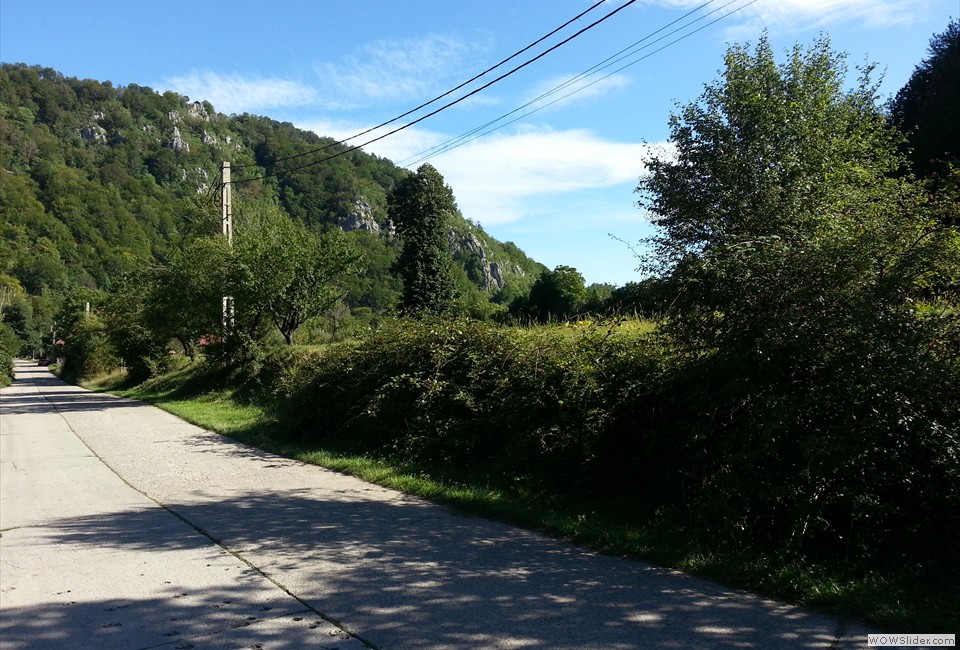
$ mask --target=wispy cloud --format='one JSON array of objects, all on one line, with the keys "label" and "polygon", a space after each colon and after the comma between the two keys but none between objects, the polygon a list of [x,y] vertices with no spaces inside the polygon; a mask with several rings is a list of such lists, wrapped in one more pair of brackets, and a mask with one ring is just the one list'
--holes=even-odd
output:
[{"label": "wispy cloud", "polygon": [[440,35],[431,35],[422,38],[378,41],[362,47],[359,52],[338,63],[324,63],[317,66],[317,73],[323,87],[339,97],[344,97],[356,102],[389,101],[406,101],[420,99],[435,92],[453,76],[463,74],[464,70],[472,67],[474,57],[490,48],[487,38],[468,41]]},{"label": "wispy cloud", "polygon": [[[928,0],[760,0],[746,7],[729,18],[735,25],[728,29],[728,35],[736,36],[742,33],[755,33],[757,27],[762,26],[777,31],[793,31],[850,22],[858,22],[869,28],[879,27],[911,21],[925,10],[929,4]],[[675,7],[690,8],[701,4],[703,0],[648,0],[647,4]]]},{"label": "wispy cloud", "polygon": [[648,144],[616,142],[604,139],[589,130],[578,129],[559,131],[536,129],[479,140],[431,160],[453,187],[464,215],[487,224],[502,223],[517,220],[530,211],[528,202],[555,199],[567,193],[583,190],[606,188],[626,183],[634,183],[644,170],[644,160],[651,150]]},{"label": "wispy cloud", "polygon": [[630,82],[626,75],[614,74],[604,78],[602,73],[597,75],[581,77],[577,75],[559,75],[543,80],[533,89],[527,102],[532,102],[530,109],[540,109],[549,106],[554,107],[567,106],[571,104],[605,96],[620,88],[627,86]]},{"label": "wispy cloud", "polygon": [[211,71],[194,71],[184,75],[164,78],[164,84],[170,89],[188,96],[193,100],[209,100],[218,111],[229,114],[308,105],[317,102],[319,98],[316,90],[301,82],[289,79],[248,76],[237,74],[222,74]]},{"label": "wispy cloud", "polygon": [[[518,220],[530,212],[527,202],[586,189],[599,189],[625,183],[634,183],[644,170],[644,161],[654,145],[616,142],[604,139],[587,129],[558,130],[528,127],[521,130],[474,141],[430,160],[453,188],[463,215],[488,225]],[[411,128],[369,146],[367,150],[397,162],[405,160],[446,140],[449,136],[428,130]],[[358,125],[341,122],[316,121],[297,124],[318,134],[344,139],[364,129]],[[376,132],[352,142],[358,144],[376,137]]]}]

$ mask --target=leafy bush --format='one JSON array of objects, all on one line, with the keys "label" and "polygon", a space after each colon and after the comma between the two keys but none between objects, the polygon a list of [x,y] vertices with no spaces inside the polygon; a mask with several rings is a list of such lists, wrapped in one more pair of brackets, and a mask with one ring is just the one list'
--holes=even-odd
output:
[{"label": "leafy bush", "polygon": [[6,323],[0,321],[0,388],[8,386],[13,380],[14,376],[13,363],[13,359],[21,346],[22,342],[11,327]]},{"label": "leafy bush", "polygon": [[536,330],[511,329],[469,320],[429,320],[422,321],[400,320],[383,327],[361,342],[344,344],[295,359],[286,356],[274,361],[282,408],[281,418],[294,424],[308,436],[343,436],[371,450],[402,455],[422,462],[479,468],[493,476],[506,476],[563,489],[598,489],[616,482],[604,469],[611,457],[621,457],[612,420],[623,400],[643,397],[659,371],[658,357],[639,335],[621,336],[599,327],[561,327]]},{"label": "leafy bush", "polygon": [[[344,441],[359,449],[441,467],[452,466],[495,480],[510,480],[534,489],[560,493],[586,492],[618,498],[640,516],[663,518],[718,545],[758,548],[826,561],[848,561],[865,568],[950,569],[960,506],[956,395],[960,394],[958,369],[933,354],[921,360],[897,350],[870,350],[877,340],[855,330],[833,332],[829,347],[838,366],[824,366],[817,351],[769,369],[725,354],[690,359],[665,352],[670,340],[621,327],[583,323],[522,330],[467,320],[429,320],[389,322],[363,340],[271,356],[261,374],[262,383],[276,390],[277,419],[305,438]],[[836,375],[836,368],[850,367],[856,359],[862,367],[855,377]]]},{"label": "leafy bush", "polygon": [[66,341],[63,352],[63,360],[60,372],[64,378],[74,382],[91,378],[108,373],[120,367],[120,361],[110,341],[104,324],[96,314],[91,313],[79,322]]}]

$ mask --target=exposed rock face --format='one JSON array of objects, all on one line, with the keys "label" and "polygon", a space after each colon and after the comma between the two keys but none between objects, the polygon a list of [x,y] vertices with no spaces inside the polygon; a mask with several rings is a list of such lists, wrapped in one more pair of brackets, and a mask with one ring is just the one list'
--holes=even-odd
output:
[{"label": "exposed rock face", "polygon": [[179,153],[180,152],[190,152],[190,144],[183,139],[178,127],[174,126],[173,135],[171,139],[168,143],[168,147]]},{"label": "exposed rock face", "polygon": [[99,143],[97,142],[106,143],[107,141],[107,132],[103,127],[97,124],[92,124],[83,128],[80,132],[81,137],[88,142]]},{"label": "exposed rock face", "polygon": [[495,262],[491,262],[489,265],[489,274],[491,278],[496,284],[499,288],[503,288],[505,285],[505,281],[502,274],[502,271],[499,264]]},{"label": "exposed rock face", "polygon": [[188,117],[203,121],[210,121],[210,117],[207,112],[205,107],[201,102],[197,101],[187,105],[186,109]]},{"label": "exposed rock face", "polygon": [[196,167],[191,170],[181,169],[181,180],[186,181],[191,174],[195,178],[199,181],[203,182],[209,179],[209,175],[205,169],[201,167]]},{"label": "exposed rock face", "polygon": [[501,267],[496,263],[490,261],[487,257],[481,241],[473,232],[469,232],[465,235],[459,237],[451,230],[448,236],[451,249],[454,255],[467,253],[478,258],[482,285],[485,290],[503,289],[505,283]]},{"label": "exposed rock face", "polygon": [[373,215],[373,209],[362,196],[355,201],[354,208],[346,217],[340,220],[340,227],[345,232],[356,230],[364,230],[376,234],[381,233],[381,227],[375,219]]},{"label": "exposed rock face", "polygon": [[210,146],[218,144],[218,140],[216,136],[210,134],[204,129],[202,133],[202,139],[203,143]]}]

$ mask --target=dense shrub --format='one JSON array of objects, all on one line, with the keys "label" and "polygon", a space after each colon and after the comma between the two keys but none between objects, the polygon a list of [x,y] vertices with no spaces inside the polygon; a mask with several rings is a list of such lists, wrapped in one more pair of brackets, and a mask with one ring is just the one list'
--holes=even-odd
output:
[{"label": "dense shrub", "polygon": [[573,326],[527,330],[505,328],[473,321],[405,320],[383,327],[361,342],[330,348],[321,355],[294,360],[284,356],[277,385],[283,396],[284,420],[295,422],[305,435],[347,437],[371,449],[396,453],[428,463],[450,463],[469,468],[480,468],[494,476],[514,477],[562,489],[600,489],[614,480],[604,472],[610,457],[622,458],[621,446],[610,439],[619,405],[643,398],[659,372],[658,358],[638,335],[613,334],[601,326]]},{"label": "dense shrub", "polygon": [[886,569],[922,566],[957,572],[958,535],[960,531],[960,421],[957,397],[960,387],[956,370],[933,358],[905,361],[847,340],[847,359],[833,358],[834,367],[782,359],[775,372],[720,355],[683,364],[671,372],[663,394],[664,424],[672,433],[674,444],[650,448],[676,488],[669,503],[695,517],[700,529],[718,541],[776,549],[797,556],[813,556]]},{"label": "dense shrub", "polygon": [[938,567],[938,571],[955,572],[960,486],[957,396],[960,392],[957,369],[932,354],[924,360],[898,357],[895,350],[868,352],[870,340],[831,341],[831,349],[844,349],[862,368],[854,381],[799,357],[778,365],[778,372],[721,354],[693,359],[672,354],[658,337],[625,332],[617,327],[582,324],[520,329],[468,321],[402,320],[384,326],[361,341],[330,346],[320,351],[291,351],[271,357],[260,376],[277,391],[278,417],[305,438],[347,440],[357,448],[437,466],[449,465],[498,480],[509,479],[537,489],[615,496],[639,515],[665,518],[720,545],[748,546],[876,568]]},{"label": "dense shrub", "polygon": [[14,375],[13,368],[13,358],[19,350],[22,342],[11,327],[6,323],[0,321],[0,388],[7,386],[12,383]]},{"label": "dense shrub", "polygon": [[105,326],[97,315],[91,313],[81,320],[67,338],[63,351],[63,358],[60,374],[70,381],[80,381],[108,373],[120,367],[120,361],[109,339]]}]

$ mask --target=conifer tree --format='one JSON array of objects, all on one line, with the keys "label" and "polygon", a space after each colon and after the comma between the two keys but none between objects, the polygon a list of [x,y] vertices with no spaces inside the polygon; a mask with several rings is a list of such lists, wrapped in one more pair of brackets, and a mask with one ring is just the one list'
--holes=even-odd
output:
[{"label": "conifer tree", "polygon": [[425,163],[412,175],[399,182],[389,199],[388,213],[394,224],[404,246],[393,268],[403,279],[402,309],[411,314],[441,314],[451,310],[457,295],[457,286],[453,274],[453,265],[447,242],[450,217],[457,211],[453,192],[436,169]]}]

